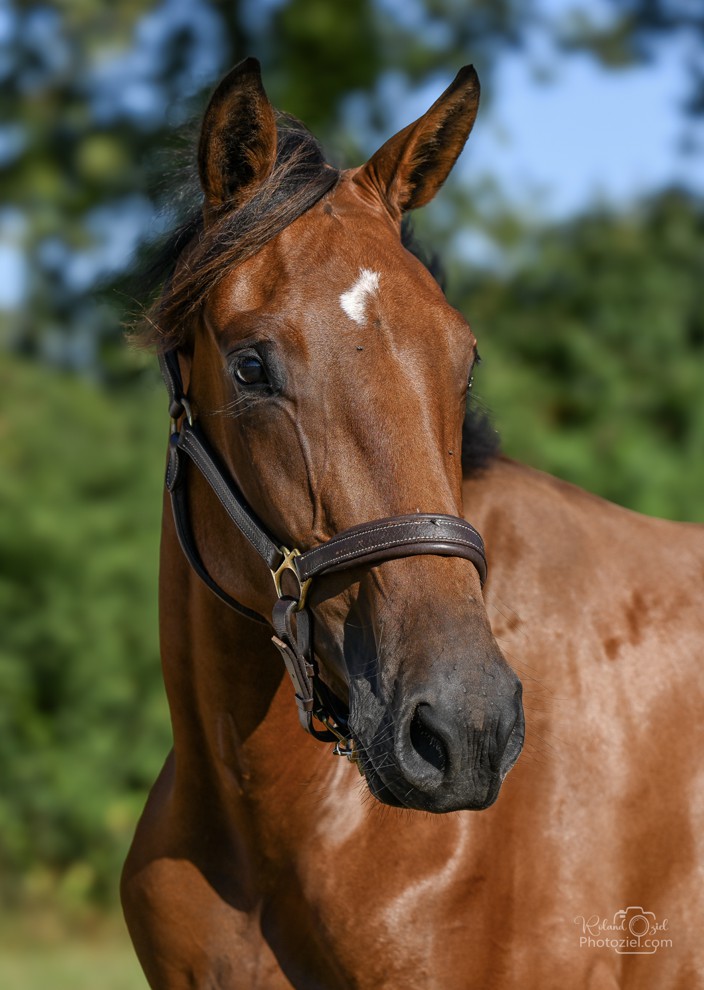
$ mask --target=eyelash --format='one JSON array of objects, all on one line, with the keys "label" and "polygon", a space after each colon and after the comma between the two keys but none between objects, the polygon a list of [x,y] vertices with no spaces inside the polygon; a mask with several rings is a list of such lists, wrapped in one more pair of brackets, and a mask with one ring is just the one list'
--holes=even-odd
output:
[{"label": "eyelash", "polygon": [[474,360],[471,367],[468,382],[468,391],[471,391],[473,385],[474,379],[474,375],[476,368],[483,362],[478,352],[476,352]]}]

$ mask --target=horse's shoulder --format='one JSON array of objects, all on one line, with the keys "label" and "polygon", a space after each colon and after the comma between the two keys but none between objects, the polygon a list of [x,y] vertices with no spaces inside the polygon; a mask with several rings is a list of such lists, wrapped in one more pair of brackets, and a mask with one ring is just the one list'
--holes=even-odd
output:
[{"label": "horse's shoulder", "polygon": [[561,628],[573,645],[578,641],[588,646],[592,656],[626,656],[628,646],[644,646],[648,641],[654,654],[665,647],[679,655],[688,636],[704,634],[704,616],[698,603],[704,583],[704,526],[649,517],[614,504],[567,482],[501,457],[479,477],[465,484],[465,512],[485,537],[490,575],[485,590],[489,601],[503,602],[527,623],[540,640],[548,629]]}]

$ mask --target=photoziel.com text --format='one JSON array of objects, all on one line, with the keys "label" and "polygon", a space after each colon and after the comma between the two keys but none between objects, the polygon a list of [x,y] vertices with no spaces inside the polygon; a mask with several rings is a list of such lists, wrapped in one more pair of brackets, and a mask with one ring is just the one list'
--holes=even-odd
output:
[{"label": "photoziel.com text", "polygon": [[615,912],[612,920],[594,915],[588,917],[580,916],[574,917],[574,923],[580,927],[579,944],[581,948],[609,948],[620,954],[652,954],[661,949],[672,948],[673,940],[665,934],[669,929],[668,919],[658,921],[654,913],[632,905]]}]

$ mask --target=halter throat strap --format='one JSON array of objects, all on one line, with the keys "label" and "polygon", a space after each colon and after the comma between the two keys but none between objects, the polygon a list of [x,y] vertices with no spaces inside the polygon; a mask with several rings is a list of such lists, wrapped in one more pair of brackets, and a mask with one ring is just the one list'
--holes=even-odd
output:
[{"label": "halter throat strap", "polygon": [[[346,529],[322,544],[301,552],[298,548],[290,550],[274,539],[263,525],[196,422],[183,389],[177,351],[169,351],[158,356],[168,395],[171,426],[166,478],[177,536],[183,551],[193,570],[213,593],[230,608],[253,621],[274,626],[273,641],[281,653],[294,687],[300,722],[306,730],[321,740],[337,742],[336,753],[354,757],[345,715],[340,712],[318,678],[312,643],[312,619],[306,603],[312,580],[325,574],[361,566],[373,566],[383,561],[422,554],[457,556],[473,562],[483,585],[487,572],[484,544],[480,534],[463,518],[442,514],[421,513],[382,518]],[[277,598],[270,621],[233,598],[212,577],[202,559],[193,536],[185,480],[185,458],[201,473],[219,500],[231,521],[264,561],[272,574]],[[286,594],[282,585],[290,573],[297,584],[294,595]],[[314,726],[313,717],[327,727],[321,731]],[[327,692],[328,704],[321,699]]]}]

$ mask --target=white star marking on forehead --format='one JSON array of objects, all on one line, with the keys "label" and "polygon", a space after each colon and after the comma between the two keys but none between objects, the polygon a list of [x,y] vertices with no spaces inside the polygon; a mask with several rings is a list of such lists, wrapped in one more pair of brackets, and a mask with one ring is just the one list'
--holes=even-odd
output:
[{"label": "white star marking on forehead", "polygon": [[357,279],[351,288],[340,295],[340,305],[349,318],[359,324],[364,322],[367,296],[374,294],[379,288],[380,274],[370,269],[361,268]]}]

